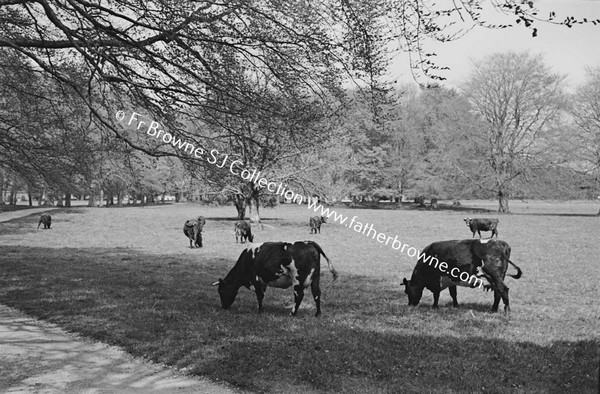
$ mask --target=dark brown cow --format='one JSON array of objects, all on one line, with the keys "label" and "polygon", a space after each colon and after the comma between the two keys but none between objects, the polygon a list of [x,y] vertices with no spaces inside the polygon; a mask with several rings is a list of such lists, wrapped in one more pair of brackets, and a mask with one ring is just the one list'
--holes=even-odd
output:
[{"label": "dark brown cow", "polygon": [[320,234],[320,232],[321,224],[326,223],[326,217],[324,216],[314,216],[309,219],[310,231],[311,235],[313,232],[316,234],[318,229],[318,233]]},{"label": "dark brown cow", "polygon": [[320,298],[321,294],[320,285],[320,255],[325,256],[335,281],[337,274],[330,261],[318,244],[312,241],[303,241],[292,244],[283,242],[267,242],[248,246],[241,254],[237,262],[224,279],[220,279],[212,285],[217,285],[222,307],[226,309],[232,305],[241,286],[249,289],[253,286],[257,297],[258,305],[258,311],[262,313],[264,295],[267,286],[282,288],[293,286],[294,294],[294,306],[290,315],[296,315],[304,295],[304,289],[310,286],[316,306],[316,317],[321,314]]},{"label": "dark brown cow", "polygon": [[199,217],[195,219],[191,219],[187,220],[184,224],[183,231],[185,235],[189,238],[190,244],[190,248],[199,247],[197,248],[203,247],[202,240],[202,231],[206,221],[203,216],[199,216]]},{"label": "dark brown cow", "polygon": [[251,230],[251,226],[250,222],[244,220],[240,220],[235,222],[235,229],[236,243],[238,243],[238,238],[240,243],[245,243],[245,241],[254,242],[254,237]]},{"label": "dark brown cow", "polygon": [[[508,287],[503,283],[509,264],[517,269],[517,274],[510,276],[516,279],[521,278],[522,270],[510,260],[511,248],[505,241],[491,239],[481,240],[470,239],[435,242],[427,246],[420,255],[410,280],[403,278],[403,284],[409,300],[409,305],[418,305],[424,288],[430,289],[434,296],[433,306],[437,308],[440,292],[448,287],[452,298],[454,307],[458,307],[456,285],[476,287],[482,284],[481,276],[490,283],[485,288],[494,290],[494,301],[491,312],[497,312],[500,299],[502,299],[505,306],[505,311],[509,311]],[[483,273],[478,274],[479,267]]]},{"label": "dark brown cow", "polygon": [[480,231],[492,231],[490,238],[494,237],[494,234],[498,239],[498,233],[497,228],[499,221],[498,219],[473,218],[472,218],[463,219],[468,227],[469,227],[473,234],[473,239],[476,231],[481,239],[481,235]]},{"label": "dark brown cow", "polygon": [[47,213],[43,213],[40,218],[38,225],[38,230],[41,224],[45,225],[44,226],[44,229],[50,229],[51,225],[51,215],[50,215]]}]

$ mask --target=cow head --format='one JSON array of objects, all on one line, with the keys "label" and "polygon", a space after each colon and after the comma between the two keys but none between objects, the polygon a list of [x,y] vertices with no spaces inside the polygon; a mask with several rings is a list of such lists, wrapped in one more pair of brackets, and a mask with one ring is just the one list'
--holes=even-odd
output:
[{"label": "cow head", "polygon": [[227,310],[233,303],[236,297],[239,290],[239,286],[228,284],[223,280],[219,279],[220,280],[212,285],[218,285],[218,291],[221,301],[222,307]]},{"label": "cow head", "polygon": [[323,223],[327,223],[326,219],[328,218],[325,216],[321,216],[321,222]]},{"label": "cow head", "polygon": [[471,222],[471,218],[465,218],[463,219],[468,227],[470,227]]},{"label": "cow head", "polygon": [[405,292],[408,296],[409,301],[409,305],[416,306],[418,305],[422,296],[423,291],[423,287],[417,286],[410,283],[412,282],[403,277],[403,284],[405,287]]}]

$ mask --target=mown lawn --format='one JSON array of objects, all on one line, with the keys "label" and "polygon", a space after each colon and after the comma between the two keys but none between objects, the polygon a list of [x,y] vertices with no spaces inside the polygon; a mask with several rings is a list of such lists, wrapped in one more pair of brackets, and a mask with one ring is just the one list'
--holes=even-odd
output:
[{"label": "mown lawn", "polygon": [[[254,293],[243,288],[231,310],[220,309],[217,291],[210,284],[228,272],[244,246],[235,243],[232,220],[233,208],[208,208],[184,204],[162,207],[54,210],[52,230],[36,230],[38,215],[0,224],[0,302],[88,337],[121,346],[132,354],[256,392],[449,392],[453,391],[530,392],[597,392],[600,332],[598,241],[599,217],[582,216],[586,211],[572,205],[539,203],[532,214],[500,216],[499,236],[512,246],[512,258],[525,272],[521,280],[508,279],[512,311],[509,315],[488,313],[493,294],[459,288],[460,309],[452,309],[448,292],[442,293],[440,309],[431,310],[432,295],[426,293],[419,308],[410,308],[399,282],[410,274],[416,260],[334,222],[323,225],[321,234],[309,235],[308,218],[311,214],[305,208],[288,206],[263,211],[265,229],[256,229],[256,241],[316,239],[342,276],[334,283],[327,269],[323,269],[323,317],[314,319],[314,304],[308,295],[295,319],[289,316],[293,297],[290,290],[267,289],[264,314],[257,315]],[[435,240],[468,238],[472,236],[462,220],[468,214],[455,212],[389,211],[338,209],[342,212],[420,249]],[[190,249],[181,228],[187,216],[207,216],[203,249]],[[539,213],[565,213],[571,216],[546,216]],[[589,205],[590,215],[598,211],[594,205]]]}]

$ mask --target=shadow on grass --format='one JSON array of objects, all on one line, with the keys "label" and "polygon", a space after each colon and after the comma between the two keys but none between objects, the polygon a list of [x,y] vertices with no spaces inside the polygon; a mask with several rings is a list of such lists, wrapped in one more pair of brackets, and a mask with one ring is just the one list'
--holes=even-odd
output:
[{"label": "shadow on grass", "polygon": [[[0,222],[0,236],[5,235],[19,235],[44,230],[43,225],[38,229],[39,220],[43,211],[22,216],[6,221]],[[63,215],[82,214],[86,213],[86,211],[80,207],[74,207],[72,208],[64,208],[48,210],[48,212],[52,217],[52,225],[50,230],[59,223],[69,222],[71,220],[63,218],[58,223],[55,217],[59,214]]]},{"label": "shadow on grass", "polygon": [[514,213],[511,215],[528,216],[546,216],[567,217],[600,217],[600,215],[596,214],[588,214],[566,213]]},{"label": "shadow on grass", "polygon": [[[0,302],[93,339],[120,346],[132,354],[216,380],[223,380],[248,390],[260,392],[406,392],[487,391],[596,392],[598,345],[592,340],[556,341],[547,346],[501,339],[500,333],[509,322],[502,316],[478,312],[490,304],[463,304],[462,309],[444,308],[433,310],[427,307],[408,308],[404,294],[391,282],[351,275],[332,283],[329,274],[322,274],[323,316],[315,319],[311,297],[307,296],[297,318],[288,316],[293,296],[290,290],[268,289],[265,299],[265,313],[257,314],[254,293],[242,288],[233,307],[227,311],[220,308],[216,288],[209,284],[225,275],[234,262],[221,259],[205,260],[170,255],[158,256],[113,249],[63,249],[0,247]],[[466,307],[475,310],[473,317],[465,311]]]},{"label": "shadow on grass", "polygon": [[[236,217],[205,217],[206,220],[223,221],[229,221],[234,222],[240,220]],[[284,220],[280,218],[269,218],[261,217],[260,220],[264,222],[264,221],[269,222],[273,221],[274,222],[279,222]],[[245,218],[245,220],[250,220],[249,218]]]},{"label": "shadow on grass", "polygon": [[35,206],[21,205],[14,205],[0,204],[0,213],[7,212],[19,211],[23,210],[39,208],[44,208],[42,207]]}]

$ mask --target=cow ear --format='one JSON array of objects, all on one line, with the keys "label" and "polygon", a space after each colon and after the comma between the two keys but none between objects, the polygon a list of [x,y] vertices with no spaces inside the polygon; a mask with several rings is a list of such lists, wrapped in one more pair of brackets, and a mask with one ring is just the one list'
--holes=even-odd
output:
[{"label": "cow ear", "polygon": [[403,285],[408,286],[408,282],[406,278],[403,278],[403,283],[400,285]]}]

